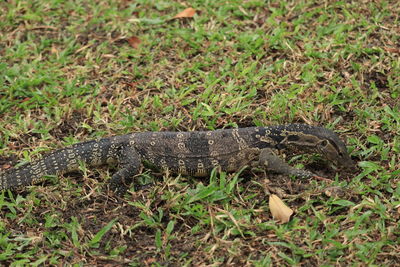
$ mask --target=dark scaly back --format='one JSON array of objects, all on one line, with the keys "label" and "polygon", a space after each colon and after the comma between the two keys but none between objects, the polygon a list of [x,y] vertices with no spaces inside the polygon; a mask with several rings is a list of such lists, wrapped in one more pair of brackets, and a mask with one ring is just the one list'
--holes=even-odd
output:
[{"label": "dark scaly back", "polygon": [[235,158],[240,149],[241,144],[239,131],[243,131],[243,129],[222,129],[224,130],[206,131],[178,132],[159,132],[137,133],[130,135],[130,141],[144,160],[161,169],[168,169],[175,173],[187,174],[195,176],[205,176],[210,173],[214,167],[221,166],[223,170],[229,165],[228,160]]}]

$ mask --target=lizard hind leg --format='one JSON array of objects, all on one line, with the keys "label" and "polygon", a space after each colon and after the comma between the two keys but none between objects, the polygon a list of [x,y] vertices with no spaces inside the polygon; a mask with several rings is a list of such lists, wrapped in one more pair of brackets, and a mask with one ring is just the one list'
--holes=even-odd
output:
[{"label": "lizard hind leg", "polygon": [[308,171],[295,168],[291,166],[285,162],[279,157],[271,150],[271,149],[267,148],[266,149],[262,149],[259,155],[259,160],[258,164],[260,168],[261,167],[268,169],[267,170],[282,174],[288,175],[292,175],[294,176],[307,178],[315,176],[313,173]]},{"label": "lizard hind leg", "polygon": [[139,173],[141,165],[141,158],[137,151],[132,147],[127,146],[123,146],[119,151],[118,156],[118,160],[120,168],[112,177],[110,181],[110,189],[115,192],[119,195],[123,195],[127,190],[129,186],[132,182],[135,175]]}]

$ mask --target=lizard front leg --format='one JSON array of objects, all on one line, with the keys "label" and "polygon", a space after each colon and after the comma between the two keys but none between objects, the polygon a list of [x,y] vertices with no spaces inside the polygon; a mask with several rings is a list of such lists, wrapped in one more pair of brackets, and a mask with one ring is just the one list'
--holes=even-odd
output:
[{"label": "lizard front leg", "polygon": [[118,156],[118,160],[120,168],[112,177],[110,183],[110,189],[117,193],[119,195],[123,195],[126,191],[129,185],[132,181],[134,175],[138,174],[141,166],[141,158],[137,151],[133,147],[129,146],[123,146],[119,151]]},{"label": "lizard front leg", "polygon": [[299,177],[303,177],[307,178],[317,176],[311,172],[304,170],[299,169],[292,167],[276,155],[271,149],[268,148],[260,150],[258,165],[260,167],[266,168],[268,170],[287,175],[293,175]]}]

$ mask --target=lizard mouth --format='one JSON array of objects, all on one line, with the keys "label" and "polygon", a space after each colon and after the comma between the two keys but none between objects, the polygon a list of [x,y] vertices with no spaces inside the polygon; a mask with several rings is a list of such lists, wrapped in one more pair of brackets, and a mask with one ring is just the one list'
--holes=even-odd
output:
[{"label": "lizard mouth", "polygon": [[339,160],[341,161],[336,162],[336,164],[338,167],[343,169],[347,171],[353,172],[357,171],[357,167],[354,161],[349,157],[349,158]]}]

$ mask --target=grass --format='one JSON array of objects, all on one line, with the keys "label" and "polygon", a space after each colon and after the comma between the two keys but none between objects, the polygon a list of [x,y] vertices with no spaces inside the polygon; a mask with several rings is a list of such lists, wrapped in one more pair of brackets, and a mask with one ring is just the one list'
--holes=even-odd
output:
[{"label": "grass", "polygon": [[[252,265],[256,266],[281,265],[349,265],[394,266],[400,259],[400,167],[399,163],[400,143],[400,40],[399,3],[395,1],[257,1],[99,1],[20,0],[0,3],[0,164],[4,169],[23,161],[34,159],[51,150],[84,140],[138,131],[193,130],[300,122],[325,126],[338,132],[347,141],[352,157],[358,162],[359,170],[355,175],[337,173],[316,156],[291,158],[291,165],[302,166],[334,180],[333,184],[245,172],[233,174],[214,174],[208,179],[163,175],[145,171],[127,195],[119,199],[107,191],[107,182],[114,170],[109,168],[87,169],[59,180],[52,176],[44,183],[12,192],[0,193],[0,260],[2,265],[102,265]],[[288,224],[279,224],[273,221],[268,207],[268,196],[271,191],[279,194],[296,213]],[[198,11],[193,19],[169,20],[187,7],[192,7]],[[334,197],[324,193],[330,185],[345,188],[344,194]],[[142,42],[137,50],[132,48],[125,39],[136,35]]]}]

